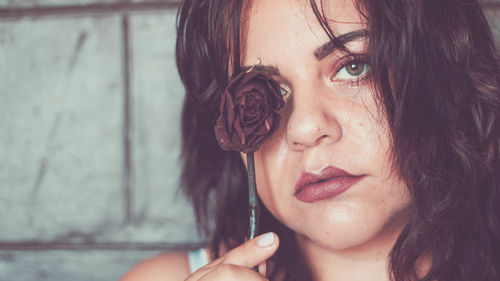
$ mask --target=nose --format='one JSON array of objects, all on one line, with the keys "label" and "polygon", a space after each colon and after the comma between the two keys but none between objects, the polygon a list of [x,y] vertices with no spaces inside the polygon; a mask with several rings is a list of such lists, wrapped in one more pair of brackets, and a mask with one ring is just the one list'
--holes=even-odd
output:
[{"label": "nose", "polygon": [[315,89],[306,86],[301,89],[296,88],[290,98],[292,104],[289,115],[286,132],[286,140],[288,145],[292,150],[299,151],[321,145],[326,145],[335,143],[341,140],[343,133],[342,127],[336,116],[333,104],[332,97],[327,97],[322,95],[319,89]]}]

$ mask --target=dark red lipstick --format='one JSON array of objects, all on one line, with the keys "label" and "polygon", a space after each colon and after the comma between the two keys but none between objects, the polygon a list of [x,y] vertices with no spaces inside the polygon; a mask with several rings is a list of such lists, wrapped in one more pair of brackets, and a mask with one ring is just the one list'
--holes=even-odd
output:
[{"label": "dark red lipstick", "polygon": [[303,172],[297,182],[295,188],[295,196],[298,200],[309,203],[333,197],[345,191],[362,179],[364,175],[355,176],[341,169],[331,166],[329,166],[322,169],[317,173],[311,173]]}]

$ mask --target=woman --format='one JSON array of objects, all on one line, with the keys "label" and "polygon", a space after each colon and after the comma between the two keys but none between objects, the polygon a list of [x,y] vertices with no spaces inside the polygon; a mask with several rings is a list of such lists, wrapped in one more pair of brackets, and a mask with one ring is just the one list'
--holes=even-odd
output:
[{"label": "woman", "polygon": [[[187,92],[183,116],[183,187],[194,203],[200,227],[210,234],[209,257],[196,272],[190,272],[187,253],[168,253],[145,262],[133,269],[123,280],[367,280],[430,280],[443,281],[500,280],[500,115],[499,66],[491,34],[477,1],[453,0],[364,1],[336,0],[321,1],[289,0],[186,0],[180,10],[176,60]],[[246,154],[221,150],[214,134],[222,94],[232,77],[244,72],[260,72],[278,83],[284,100],[278,128],[255,152],[257,191],[263,205],[259,238],[245,242],[248,225]]]}]

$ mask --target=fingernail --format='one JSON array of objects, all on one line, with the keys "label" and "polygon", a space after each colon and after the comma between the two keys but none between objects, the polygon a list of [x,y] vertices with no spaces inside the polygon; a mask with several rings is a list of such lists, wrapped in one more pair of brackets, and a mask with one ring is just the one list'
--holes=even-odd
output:
[{"label": "fingernail", "polygon": [[260,247],[266,247],[271,246],[274,242],[275,241],[274,234],[271,232],[269,232],[261,236],[257,242],[257,245]]},{"label": "fingernail", "polygon": [[258,265],[258,272],[263,275],[266,276],[265,267],[265,262],[264,262]]}]

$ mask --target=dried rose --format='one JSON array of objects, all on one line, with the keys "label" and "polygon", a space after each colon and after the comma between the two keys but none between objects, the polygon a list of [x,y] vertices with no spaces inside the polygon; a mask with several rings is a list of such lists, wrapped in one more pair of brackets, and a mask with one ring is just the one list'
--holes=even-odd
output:
[{"label": "dried rose", "polygon": [[281,93],[280,86],[270,77],[258,72],[252,71],[241,73],[231,80],[222,95],[220,107],[220,114],[215,127],[215,134],[220,146],[224,150],[231,150],[248,153],[257,151],[261,144],[278,128],[280,116],[277,112],[284,105],[284,101]]}]

